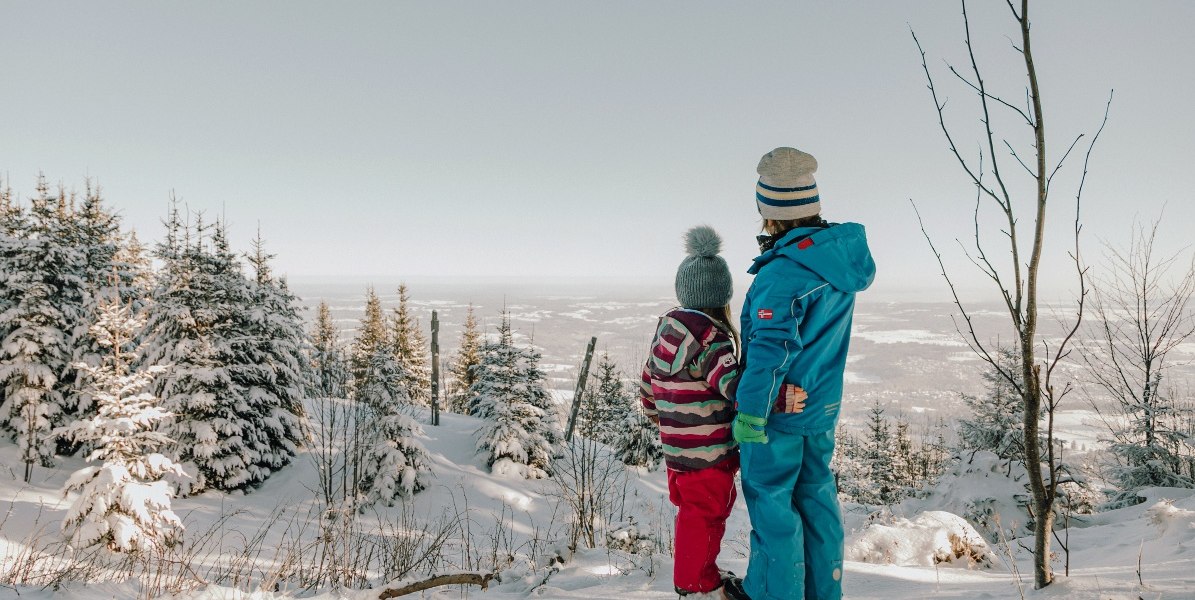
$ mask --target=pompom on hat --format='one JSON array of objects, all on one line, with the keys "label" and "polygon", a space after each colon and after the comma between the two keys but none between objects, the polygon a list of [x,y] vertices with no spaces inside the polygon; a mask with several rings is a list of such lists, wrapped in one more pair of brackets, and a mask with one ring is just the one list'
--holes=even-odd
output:
[{"label": "pompom on hat", "polygon": [[675,288],[678,301],[684,308],[709,308],[725,306],[729,303],[733,292],[733,282],[727,263],[719,254],[723,241],[711,227],[702,225],[688,230],[685,235],[685,245],[687,256],[682,261],[676,273]]},{"label": "pompom on hat", "polygon": [[765,219],[778,220],[795,220],[820,214],[820,196],[814,176],[818,166],[815,158],[809,154],[790,147],[779,147],[764,155],[758,164],[757,171],[759,178],[756,188],[756,201],[759,212]]}]

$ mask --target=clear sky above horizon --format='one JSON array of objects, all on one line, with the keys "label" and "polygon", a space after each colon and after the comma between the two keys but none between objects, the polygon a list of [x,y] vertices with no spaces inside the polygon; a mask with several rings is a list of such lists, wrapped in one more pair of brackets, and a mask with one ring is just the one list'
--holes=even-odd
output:
[{"label": "clear sky above horizon", "polygon": [[[422,278],[490,277],[670,281],[681,256],[681,233],[696,223],[712,224],[725,238],[724,255],[744,286],[759,223],[752,196],[758,156],[777,146],[792,145],[816,155],[825,217],[865,223],[878,266],[877,293],[944,301],[948,296],[909,202],[915,199],[929,229],[966,285],[982,284],[951,239],[968,240],[974,191],[945,147],[910,28],[920,37],[964,152],[973,158],[981,146],[974,97],[945,70],[945,62],[968,66],[957,2],[721,2],[129,3],[33,3],[2,0],[0,46],[0,172],[22,197],[32,192],[38,171],[71,187],[92,176],[142,239],[157,239],[171,190],[192,210],[226,216],[234,243],[244,248],[259,224],[279,269],[293,277]],[[1093,155],[1083,199],[1084,254],[1095,262],[1101,240],[1123,245],[1134,219],[1166,218],[1162,232],[1169,249],[1184,246],[1195,212],[1186,178],[1195,159],[1194,4],[1180,1],[1134,2],[1060,0],[1033,5],[1034,52],[1043,89],[1051,165],[1079,133],[1096,131],[1110,90],[1116,88],[1109,123]],[[987,84],[1015,103],[1024,103],[1023,66],[1009,44],[1019,34],[1003,2],[972,2],[972,29]],[[1064,295],[1081,147],[1054,184],[1047,282],[1052,293]],[[1029,153],[1030,134],[1001,112],[996,125],[1022,154]],[[1003,153],[1004,170],[1027,190],[1027,176]]]}]

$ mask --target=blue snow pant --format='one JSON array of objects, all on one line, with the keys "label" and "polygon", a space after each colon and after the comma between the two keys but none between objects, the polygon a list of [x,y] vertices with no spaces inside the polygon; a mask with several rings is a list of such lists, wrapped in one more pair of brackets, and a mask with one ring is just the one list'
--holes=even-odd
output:
[{"label": "blue snow pant", "polygon": [[840,600],[843,557],[843,531],[835,481],[829,466],[835,443],[834,431],[811,435],[787,433],[768,426],[769,444],[748,443],[741,445],[741,483],[752,526],[750,556],[744,588],[753,600],[792,599],[819,600]]}]

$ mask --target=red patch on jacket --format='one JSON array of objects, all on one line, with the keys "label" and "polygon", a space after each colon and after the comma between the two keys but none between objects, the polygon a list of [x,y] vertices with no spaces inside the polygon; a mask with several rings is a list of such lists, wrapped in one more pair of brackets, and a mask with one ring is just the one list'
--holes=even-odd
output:
[{"label": "red patch on jacket", "polygon": [[797,243],[797,248],[802,250],[807,248],[813,245],[814,241],[810,238],[806,238],[801,240]]},{"label": "red patch on jacket", "polygon": [[771,320],[773,317],[773,311],[770,309],[759,309],[757,312],[757,318],[764,320]]}]

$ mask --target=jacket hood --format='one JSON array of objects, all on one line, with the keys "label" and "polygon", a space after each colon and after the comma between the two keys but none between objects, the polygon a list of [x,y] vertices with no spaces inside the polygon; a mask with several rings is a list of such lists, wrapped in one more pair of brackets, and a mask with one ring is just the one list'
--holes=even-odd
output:
[{"label": "jacket hood", "polygon": [[797,228],[788,232],[777,241],[774,247],[757,257],[748,272],[754,275],[766,264],[781,257],[791,260],[812,272],[839,291],[852,293],[864,290],[872,283],[875,273],[875,266],[866,239],[864,226],[857,223],[842,223],[823,228]]}]

